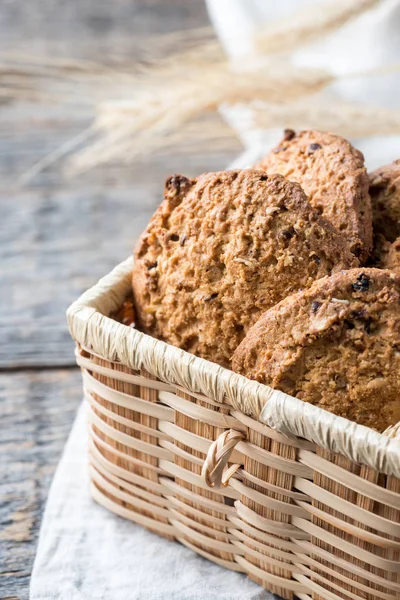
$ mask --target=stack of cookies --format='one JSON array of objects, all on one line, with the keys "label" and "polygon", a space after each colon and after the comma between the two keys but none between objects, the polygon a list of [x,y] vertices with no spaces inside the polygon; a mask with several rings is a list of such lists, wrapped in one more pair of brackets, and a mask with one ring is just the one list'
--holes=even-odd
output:
[{"label": "stack of cookies", "polygon": [[133,285],[137,324],[142,331],[196,355],[339,415],[381,431],[400,420],[400,269],[400,203],[400,160],[367,176],[363,155],[346,140],[330,133],[286,130],[282,142],[252,169],[203,174],[194,180],[176,174],[166,181],[164,199],[136,246]]}]

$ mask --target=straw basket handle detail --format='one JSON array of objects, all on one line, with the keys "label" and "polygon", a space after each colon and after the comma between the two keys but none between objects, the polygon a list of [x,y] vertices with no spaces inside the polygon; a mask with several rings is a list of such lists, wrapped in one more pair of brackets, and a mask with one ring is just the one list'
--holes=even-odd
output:
[{"label": "straw basket handle detail", "polygon": [[216,440],[210,446],[202,468],[202,477],[208,487],[215,488],[226,487],[230,479],[236,472],[240,468],[240,464],[234,464],[229,467],[227,466],[230,457],[237,443],[245,439],[244,433],[230,429],[220,434]]}]

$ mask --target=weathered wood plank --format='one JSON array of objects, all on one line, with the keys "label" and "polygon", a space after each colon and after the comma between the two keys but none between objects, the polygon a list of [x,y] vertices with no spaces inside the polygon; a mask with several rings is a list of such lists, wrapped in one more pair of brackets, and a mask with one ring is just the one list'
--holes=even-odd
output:
[{"label": "weathered wood plank", "polygon": [[76,410],[82,396],[80,371],[76,370],[59,370],[37,373],[0,374],[0,415],[1,419],[0,434],[0,558],[0,598],[12,597],[26,599],[42,513],[50,482],[73,421]]},{"label": "weathered wood plank", "polygon": [[138,185],[132,188],[128,187],[105,190],[99,187],[46,191],[30,191],[8,195],[2,202],[3,217],[0,223],[0,238],[2,270],[0,292],[0,364],[2,368],[19,366],[73,364],[72,345],[66,326],[65,309],[83,291],[130,253],[133,241],[145,224],[158,199],[156,190],[144,185]]},{"label": "weathered wood plank", "polygon": [[201,26],[208,23],[205,4],[202,0],[131,0],[127,2],[110,2],[106,0],[71,0],[67,2],[50,0],[35,0],[27,3],[22,0],[2,3],[0,19],[0,51],[47,55],[71,58],[87,58],[91,60],[109,60],[115,57],[127,57],[137,50],[137,36],[161,33]]}]

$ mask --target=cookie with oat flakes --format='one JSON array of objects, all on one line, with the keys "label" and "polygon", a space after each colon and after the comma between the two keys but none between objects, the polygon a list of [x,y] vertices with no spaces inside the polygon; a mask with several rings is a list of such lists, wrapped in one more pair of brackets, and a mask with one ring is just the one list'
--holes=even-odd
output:
[{"label": "cookie with oat flakes", "polygon": [[377,261],[377,266],[383,269],[396,270],[400,270],[400,237],[391,243],[385,239],[380,235],[380,243],[377,243],[374,250],[375,257]]},{"label": "cookie with oat flakes", "polygon": [[132,281],[138,326],[143,332],[229,368],[232,354],[247,332],[263,312],[294,291],[309,287],[315,280],[335,271],[355,266],[358,262],[348,250],[342,236],[310,206],[300,186],[278,175],[270,176],[260,169],[211,173],[205,173],[193,181],[177,174],[166,181],[164,200],[154,215],[136,247]]},{"label": "cookie with oat flakes", "polygon": [[292,295],[265,313],[248,333],[233,356],[233,370],[338,415],[381,431],[400,420],[400,275],[390,271],[370,268],[343,271],[316,281],[309,289]]},{"label": "cookie with oat flakes", "polygon": [[264,169],[269,174],[278,173],[301,185],[313,207],[336,227],[346,237],[350,249],[360,260],[361,264],[364,264],[372,247],[372,217],[368,178],[362,153],[357,150],[345,139],[332,133],[309,130],[296,133],[291,130],[285,130],[285,136],[279,145],[266,155],[256,167]]},{"label": "cookie with oat flakes", "polygon": [[400,159],[390,164],[384,166],[377,169],[369,175],[374,235],[383,235],[390,242],[394,242],[400,235]]},{"label": "cookie with oat flakes", "polygon": [[393,242],[388,241],[383,235],[378,233],[379,234],[374,235],[374,247],[367,265],[369,266],[377,268],[393,270],[400,269],[400,237]]}]

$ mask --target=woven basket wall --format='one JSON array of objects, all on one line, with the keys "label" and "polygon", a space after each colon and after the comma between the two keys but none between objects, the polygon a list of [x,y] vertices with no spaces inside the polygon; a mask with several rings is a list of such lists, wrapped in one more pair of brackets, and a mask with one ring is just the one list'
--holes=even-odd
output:
[{"label": "woven basket wall", "polygon": [[172,540],[179,541],[201,555],[225,567],[245,573],[261,585],[286,599],[371,600],[400,598],[400,441],[346,421],[153,339],[107,317],[121,306],[131,288],[129,259],[80,298],[68,311],[70,330],[77,343],[76,358],[83,371],[84,394],[90,406],[90,468],[93,499],[110,510]]}]

